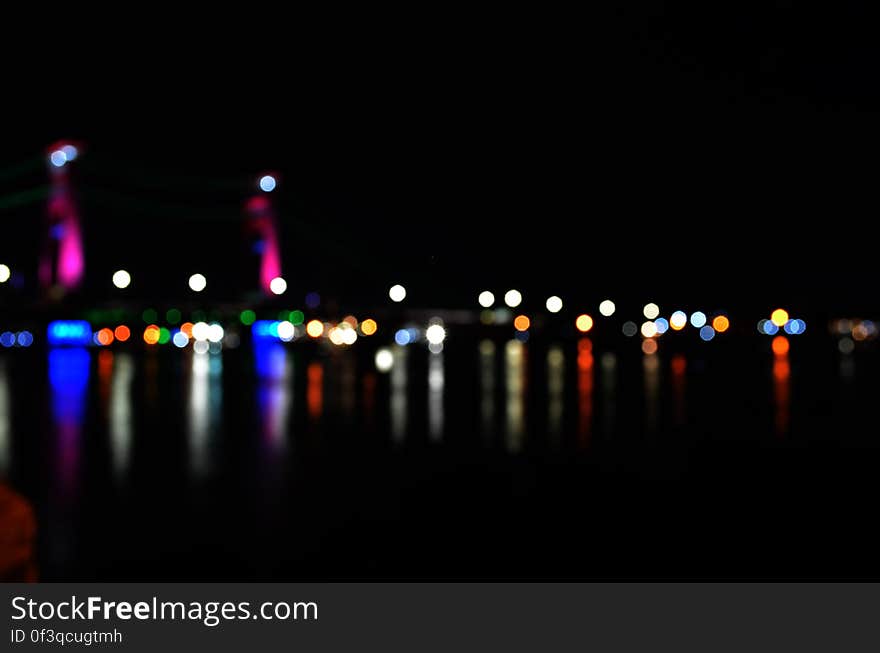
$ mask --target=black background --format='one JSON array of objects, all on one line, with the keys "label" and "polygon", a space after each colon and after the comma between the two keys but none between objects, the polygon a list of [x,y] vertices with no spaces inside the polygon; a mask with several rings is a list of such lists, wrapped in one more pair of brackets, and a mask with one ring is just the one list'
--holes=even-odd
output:
[{"label": "black background", "polygon": [[[209,292],[225,297],[241,287],[241,206],[262,171],[278,171],[282,183],[274,196],[283,222],[285,269],[296,297],[313,288],[362,304],[381,298],[390,284],[404,281],[415,304],[471,305],[478,290],[523,287],[529,304],[553,293],[588,303],[612,294],[620,301],[690,301],[762,311],[780,302],[820,311],[871,309],[875,244],[867,230],[873,222],[877,90],[870,18],[841,5],[820,13],[772,3],[755,12],[667,3],[646,3],[566,15],[509,8],[492,11],[350,14],[314,19],[262,10],[221,29],[158,17],[163,26],[142,30],[49,31],[18,52],[8,76],[3,161],[10,166],[42,152],[56,138],[80,139],[87,148],[75,171],[86,224],[88,290],[96,296],[109,294],[111,271],[124,266],[135,275],[132,294],[148,297],[186,295],[185,278],[197,269],[209,277]],[[21,268],[33,267],[41,232],[41,203],[4,211],[0,256]],[[42,166],[3,185],[10,193],[46,183]]]}]

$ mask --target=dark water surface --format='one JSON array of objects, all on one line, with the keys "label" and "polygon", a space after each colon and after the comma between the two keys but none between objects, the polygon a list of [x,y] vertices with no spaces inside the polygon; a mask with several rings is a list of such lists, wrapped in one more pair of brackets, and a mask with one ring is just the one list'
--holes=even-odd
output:
[{"label": "dark water surface", "polygon": [[775,358],[760,339],[644,356],[635,342],[610,351],[587,340],[529,344],[463,334],[435,356],[421,346],[397,348],[391,373],[376,372],[370,347],[328,350],[309,343],[263,345],[200,355],[188,350],[19,350],[0,353],[0,471],[35,507],[39,525],[39,561],[42,580],[134,580],[359,578],[880,577],[875,507],[880,493],[879,366],[874,351],[843,357],[822,337],[800,343],[784,358]]}]

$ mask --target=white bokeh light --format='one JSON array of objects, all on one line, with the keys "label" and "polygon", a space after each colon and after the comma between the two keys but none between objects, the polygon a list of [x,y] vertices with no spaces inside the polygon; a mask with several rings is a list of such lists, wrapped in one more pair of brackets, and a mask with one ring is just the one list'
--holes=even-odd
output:
[{"label": "white bokeh light", "polygon": [[8,281],[11,276],[11,271],[9,267],[4,264],[0,264],[0,283],[4,283]]},{"label": "white bokeh light", "polygon": [[599,306],[599,310],[600,314],[606,317],[613,315],[616,309],[615,303],[608,299],[601,301]]},{"label": "white bokeh light", "polygon": [[398,303],[404,300],[406,296],[406,290],[401,284],[396,284],[389,289],[389,296],[392,301]]},{"label": "white bokeh light", "polygon": [[272,279],[270,283],[270,289],[272,293],[276,295],[280,295],[284,293],[287,289],[287,282],[281,277],[277,277]]},{"label": "white bokeh light", "polygon": [[643,315],[649,320],[653,320],[657,318],[659,314],[660,310],[657,304],[652,302],[647,304],[643,308]]},{"label": "white bokeh light", "polygon": [[130,285],[131,281],[131,277],[129,273],[125,270],[119,270],[113,273],[112,280],[114,286],[120,289],[125,289]]},{"label": "white bokeh light", "polygon": [[190,289],[196,292],[200,292],[204,290],[207,284],[205,276],[199,273],[191,275],[188,282]]},{"label": "white bokeh light", "polygon": [[560,297],[556,296],[552,296],[547,299],[545,304],[548,311],[552,313],[557,313],[561,311],[563,306],[563,303]]},{"label": "white bokeh light", "polygon": [[425,333],[425,337],[429,343],[434,345],[441,344],[445,340],[446,334],[445,328],[439,324],[433,324],[428,327]]},{"label": "white bokeh light", "polygon": [[375,364],[378,371],[384,373],[388,372],[393,368],[394,358],[392,352],[386,348],[380,348],[375,355]]},{"label": "white bokeh light", "polygon": [[478,301],[481,307],[486,308],[490,308],[494,304],[495,300],[494,294],[489,291],[482,291],[478,297]]},{"label": "white bokeh light", "polygon": [[520,305],[522,301],[522,294],[518,290],[512,289],[506,292],[504,298],[505,304],[509,307],[514,308]]}]

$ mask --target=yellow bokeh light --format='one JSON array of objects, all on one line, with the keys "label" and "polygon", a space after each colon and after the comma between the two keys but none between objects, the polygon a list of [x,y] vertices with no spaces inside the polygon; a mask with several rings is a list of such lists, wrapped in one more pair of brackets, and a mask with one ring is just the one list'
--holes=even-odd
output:
[{"label": "yellow bokeh light", "polygon": [[361,332],[366,336],[370,336],[376,333],[378,327],[376,321],[371,318],[367,318],[360,324]]},{"label": "yellow bokeh light", "polygon": [[322,322],[318,320],[310,320],[306,326],[306,331],[309,336],[313,338],[317,338],[321,336],[324,330],[324,326]]},{"label": "yellow bokeh light", "polygon": [[159,340],[160,334],[160,330],[158,326],[154,325],[150,325],[145,329],[143,337],[145,343],[151,345],[155,345]]},{"label": "yellow bokeh light", "polygon": [[723,315],[719,315],[714,318],[712,325],[716,332],[721,333],[725,332],[729,327],[729,319]]},{"label": "yellow bokeh light", "polygon": [[782,327],[788,322],[789,318],[788,312],[780,308],[773,311],[771,315],[771,322],[778,327]]},{"label": "yellow bokeh light", "polygon": [[580,314],[576,319],[576,328],[581,332],[585,333],[590,331],[593,326],[593,320],[590,315],[586,314]]}]

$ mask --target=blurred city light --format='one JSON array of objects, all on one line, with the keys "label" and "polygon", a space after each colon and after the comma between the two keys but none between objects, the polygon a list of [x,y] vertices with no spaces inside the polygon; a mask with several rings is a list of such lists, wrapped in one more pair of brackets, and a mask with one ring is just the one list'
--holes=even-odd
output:
[{"label": "blurred city light", "polygon": [[575,325],[578,331],[584,333],[588,332],[592,329],[593,325],[593,320],[591,316],[587,314],[581,314],[576,318]]},{"label": "blurred city light", "polygon": [[729,320],[726,316],[722,315],[718,315],[713,319],[712,326],[715,331],[719,333],[722,333],[728,330],[729,326]]},{"label": "blurred city light", "polygon": [[284,293],[287,289],[287,284],[286,280],[281,277],[276,277],[270,281],[270,289],[272,293],[276,295],[280,295]]},{"label": "blurred city light", "polygon": [[438,344],[443,343],[446,337],[446,329],[440,324],[432,324],[427,329],[425,333],[425,337],[430,344]]},{"label": "blurred city light", "polygon": [[514,328],[518,331],[522,332],[528,330],[530,326],[530,320],[527,316],[523,315],[519,315],[513,320]]},{"label": "blurred city light", "polygon": [[669,322],[664,318],[660,317],[655,320],[654,323],[657,335],[661,335],[665,333],[669,328]]},{"label": "blurred city light", "polygon": [[180,331],[176,331],[173,336],[172,341],[175,346],[179,348],[183,348],[187,346],[189,339],[186,334]]},{"label": "blurred city light", "polygon": [[191,290],[195,292],[200,292],[204,290],[207,284],[205,276],[199,273],[191,275],[188,281],[188,284]]},{"label": "blurred city light", "polygon": [[653,321],[649,320],[644,322],[641,326],[640,331],[642,336],[646,338],[651,338],[655,337],[658,333],[657,327]]},{"label": "blurred city light", "polygon": [[550,296],[546,301],[546,308],[549,312],[553,313],[557,313],[561,311],[563,306],[563,303],[560,297],[556,296]]},{"label": "blurred city light", "polygon": [[697,311],[691,314],[690,321],[691,325],[696,328],[701,328],[706,325],[707,319],[706,315],[701,311]]},{"label": "blurred city light", "polygon": [[9,267],[4,264],[0,264],[0,283],[4,283],[8,281],[11,276],[11,271]]},{"label": "blurred city light", "polygon": [[47,339],[50,345],[60,345],[83,346],[91,344],[92,330],[88,322],[82,321],[59,320],[50,322],[47,329]]},{"label": "blurred city light", "polygon": [[773,311],[771,315],[771,319],[772,323],[778,327],[783,327],[789,319],[789,313],[783,309],[779,308]]},{"label": "blurred city light", "polygon": [[710,326],[706,325],[701,327],[699,332],[700,338],[704,341],[711,341],[715,336],[715,330]]},{"label": "blurred city light", "polygon": [[512,289],[506,292],[504,298],[505,303],[509,308],[514,308],[520,305],[522,301],[522,294],[518,290]]},{"label": "blurred city light", "polygon": [[773,338],[772,345],[772,349],[773,353],[777,356],[783,356],[788,353],[790,348],[790,344],[788,340],[785,336],[779,335]]},{"label": "blurred city light", "polygon": [[313,338],[318,338],[322,336],[324,330],[324,326],[322,322],[318,320],[310,320],[306,326],[306,331],[309,336]]},{"label": "blurred city light", "polygon": [[622,326],[622,333],[627,337],[631,337],[635,336],[638,331],[638,326],[634,322],[630,321],[626,321]]},{"label": "blurred city light", "polygon": [[378,327],[376,321],[371,318],[367,318],[360,324],[360,328],[363,335],[368,336],[374,335],[377,331]]},{"label": "blurred city light", "polygon": [[117,270],[112,276],[112,282],[114,286],[120,289],[125,289],[131,284],[131,278],[130,273],[123,269],[124,270]]},{"label": "blurred city light", "polygon": [[687,315],[682,311],[678,310],[673,312],[670,318],[669,323],[672,329],[677,331],[682,329],[686,326],[687,322]]},{"label": "blurred city light", "polygon": [[[260,178],[259,182],[259,186],[262,191],[267,192],[271,192],[275,189],[276,185],[276,179],[271,175],[265,175]],[[89,155],[88,159],[92,159]]]},{"label": "blurred city light", "polygon": [[601,301],[599,307],[599,311],[602,316],[608,317],[614,314],[616,309],[615,303],[608,299]]},{"label": "blurred city light", "polygon": [[401,284],[396,284],[389,289],[389,296],[392,301],[396,303],[402,302],[405,298],[407,293],[405,288]]},{"label": "blurred city light", "polygon": [[643,308],[643,316],[649,320],[654,320],[658,316],[660,311],[658,305],[652,302],[647,304]]},{"label": "blurred city light", "polygon": [[114,337],[120,342],[126,342],[130,337],[130,329],[125,325],[118,325],[114,331]]},{"label": "blurred city light", "polygon": [[394,357],[391,351],[386,348],[381,348],[375,352],[375,366],[379,372],[386,373],[392,369],[394,361]]},{"label": "blurred city light", "polygon": [[159,342],[160,334],[160,328],[156,325],[150,325],[146,327],[143,335],[143,339],[146,344],[150,345],[154,345]]},{"label": "blurred city light", "polygon": [[486,308],[490,308],[494,304],[495,300],[494,294],[489,291],[482,291],[478,297],[478,302],[481,307]]}]

